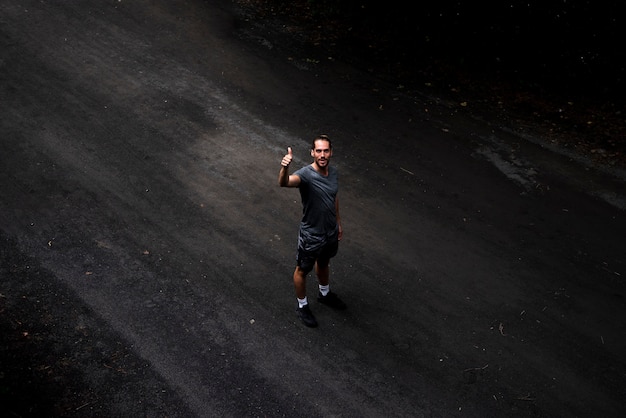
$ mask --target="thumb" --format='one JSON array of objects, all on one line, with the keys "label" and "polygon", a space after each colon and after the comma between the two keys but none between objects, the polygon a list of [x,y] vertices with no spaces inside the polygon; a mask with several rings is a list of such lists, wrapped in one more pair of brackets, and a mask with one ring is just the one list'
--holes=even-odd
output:
[{"label": "thumb", "polygon": [[291,156],[293,155],[292,150],[292,148],[290,147],[288,147],[287,150],[288,155]]}]

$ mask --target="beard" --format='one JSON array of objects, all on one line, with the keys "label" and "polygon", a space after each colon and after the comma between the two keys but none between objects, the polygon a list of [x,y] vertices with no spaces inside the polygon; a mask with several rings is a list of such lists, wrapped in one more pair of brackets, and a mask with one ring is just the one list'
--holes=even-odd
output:
[{"label": "beard", "polygon": [[323,167],[328,165],[329,161],[329,159],[325,159],[319,158],[315,161],[318,166]]}]

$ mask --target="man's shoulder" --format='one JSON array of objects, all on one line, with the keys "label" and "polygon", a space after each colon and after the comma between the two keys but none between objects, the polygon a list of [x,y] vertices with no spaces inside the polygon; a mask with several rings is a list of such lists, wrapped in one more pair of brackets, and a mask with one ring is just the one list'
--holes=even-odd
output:
[{"label": "man's shoulder", "polygon": [[311,165],[307,165],[302,167],[293,173],[295,174],[293,175],[297,175],[301,177],[305,177],[309,176],[315,171]]}]

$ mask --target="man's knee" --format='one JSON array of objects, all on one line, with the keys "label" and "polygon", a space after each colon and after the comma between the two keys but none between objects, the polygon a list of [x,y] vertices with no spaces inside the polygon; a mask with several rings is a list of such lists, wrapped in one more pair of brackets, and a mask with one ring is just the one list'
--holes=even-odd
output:
[{"label": "man's knee", "polygon": [[298,266],[297,265],[294,271],[294,279],[304,279],[308,273],[310,271],[307,271]]},{"label": "man's knee", "polygon": [[296,273],[303,274],[301,275],[305,276],[314,269],[315,261],[314,259],[298,258],[296,265]]},{"label": "man's knee", "polygon": [[328,268],[330,262],[330,258],[321,258],[316,261],[316,268],[319,269],[324,269]]}]

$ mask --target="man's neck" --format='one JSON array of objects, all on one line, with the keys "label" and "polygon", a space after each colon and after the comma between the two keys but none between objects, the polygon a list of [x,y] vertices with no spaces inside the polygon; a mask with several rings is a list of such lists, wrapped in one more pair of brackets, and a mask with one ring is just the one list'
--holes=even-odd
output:
[{"label": "man's neck", "polygon": [[315,171],[319,173],[320,175],[324,176],[328,176],[328,165],[324,166],[326,167],[321,167],[314,162],[311,164]]}]

